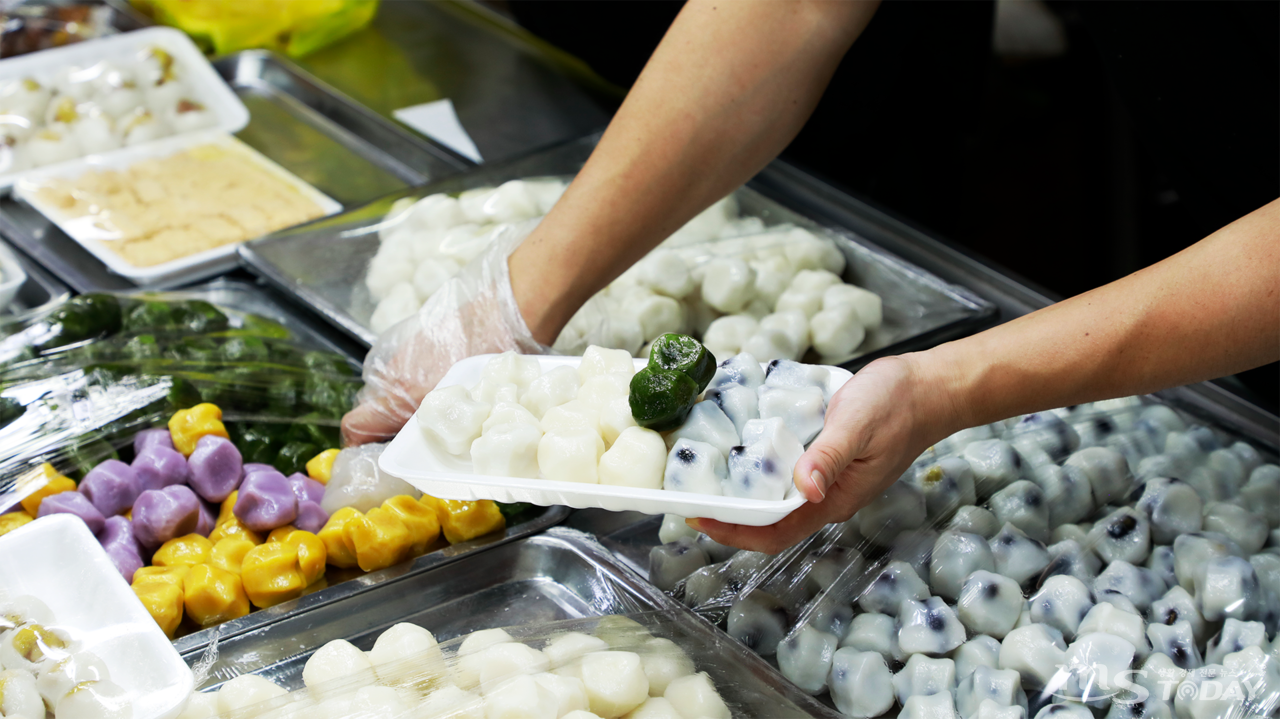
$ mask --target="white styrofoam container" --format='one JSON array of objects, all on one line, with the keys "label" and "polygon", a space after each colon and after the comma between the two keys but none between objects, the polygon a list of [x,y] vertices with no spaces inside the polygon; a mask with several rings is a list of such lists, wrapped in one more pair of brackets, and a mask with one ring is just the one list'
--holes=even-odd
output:
[{"label": "white styrofoam container", "polygon": [[226,271],[237,265],[237,243],[231,243],[149,267],[135,267],[108,247],[110,240],[97,226],[93,217],[72,217],[61,212],[59,208],[40,199],[37,191],[40,181],[55,178],[73,178],[90,171],[122,170],[144,159],[167,157],[199,145],[221,145],[232,151],[242,153],[268,171],[294,187],[318,205],[326,215],[341,212],[342,205],[239,140],[218,128],[163,138],[152,142],[78,160],[28,171],[14,188],[14,195],[38,210],[114,272],[142,286],[169,285],[189,282]]},{"label": "white styrofoam container", "polygon": [[[444,455],[429,443],[420,428],[415,414],[388,446],[379,459],[381,470],[412,485],[421,491],[437,498],[467,500],[489,499],[502,502],[525,502],[541,506],[564,505],[576,508],[600,508],[613,511],[634,511],[652,515],[671,514],[687,518],[708,518],[741,525],[763,526],[775,523],[805,503],[804,497],[792,486],[783,500],[771,501],[679,492],[664,490],[534,479],[477,475],[470,473],[470,462]],[[462,360],[453,366],[436,386],[443,387],[454,385],[473,386],[480,381],[484,366],[494,355],[479,355]],[[581,357],[537,356],[543,374],[559,366],[578,367]],[[830,372],[827,389],[831,394],[852,377],[851,373],[838,367],[827,367]],[[636,370],[646,367],[646,360],[635,359]]]},{"label": "white styrofoam container", "polygon": [[50,607],[57,625],[68,629],[84,650],[97,655],[106,665],[112,681],[129,693],[135,719],[167,719],[178,716],[193,688],[193,674],[123,578],[82,520],[70,515],[48,515],[0,537],[0,591],[12,598],[22,595],[33,595]]},{"label": "white styrofoam container", "polygon": [[[169,27],[153,27],[0,60],[0,83],[32,77],[45,85],[60,71],[72,66],[83,67],[103,61],[120,62],[131,60],[141,51],[157,46],[168,52],[186,72],[185,82],[192,91],[192,99],[204,105],[218,118],[215,127],[231,134],[246,127],[250,113],[234,92],[220,77],[200,50],[185,33]],[[108,157],[153,144],[141,144],[31,169],[0,174],[0,189],[9,187],[32,171],[83,165],[87,157]],[[169,137],[182,137],[181,133]]]}]

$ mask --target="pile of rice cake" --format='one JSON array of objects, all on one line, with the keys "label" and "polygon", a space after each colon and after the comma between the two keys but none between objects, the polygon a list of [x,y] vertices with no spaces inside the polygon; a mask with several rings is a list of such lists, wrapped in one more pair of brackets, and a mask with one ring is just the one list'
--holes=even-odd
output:
[{"label": "pile of rice cake", "polygon": [[[728,633],[762,655],[774,657],[783,674],[812,694],[828,694],[837,709],[850,716],[938,717],[1071,719],[1152,717],[1194,719],[1273,714],[1280,700],[1280,466],[1269,462],[1253,447],[1196,424],[1166,406],[1131,397],[1034,414],[962,431],[931,448],[887,491],[844,524],[829,526],[792,552],[775,557],[730,549],[689,531],[680,518],[669,517],[651,554],[651,577],[700,612],[723,622]],[[1114,677],[1127,670],[1130,684],[1143,690],[1124,690]]]},{"label": "pile of rice cake", "polygon": [[161,47],[147,47],[135,56],[116,62],[102,61],[85,66],[65,66],[49,77],[27,77],[0,83],[0,172],[26,170],[214,126],[218,120],[189,81],[189,69]]},{"label": "pile of rice cake", "polygon": [[502,629],[484,629],[440,645],[428,629],[409,623],[395,624],[381,633],[368,653],[342,639],[328,642],[309,657],[301,673],[305,688],[292,693],[263,677],[249,674],[228,681],[215,692],[194,693],[180,719],[199,719],[244,710],[238,716],[307,717],[317,719],[376,717],[383,719],[612,719],[625,716],[635,719],[729,719],[731,712],[707,673],[700,673],[687,653],[672,640],[653,636],[644,626],[624,616],[602,616],[591,633],[544,628],[541,636],[517,638]]}]

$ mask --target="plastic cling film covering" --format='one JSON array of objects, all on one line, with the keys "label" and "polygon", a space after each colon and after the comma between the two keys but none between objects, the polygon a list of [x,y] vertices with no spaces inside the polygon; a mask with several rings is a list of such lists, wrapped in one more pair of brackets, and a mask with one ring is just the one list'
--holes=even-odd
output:
[{"label": "plastic cling film covering", "polygon": [[282,52],[293,58],[302,57],[359,30],[372,21],[379,4],[378,0],[339,0],[327,2],[300,3],[281,0],[262,2],[227,2],[221,0],[133,0],[133,5],[152,16],[159,22],[176,27],[188,33],[206,51],[217,57],[253,47]]},{"label": "plastic cling film covering", "polygon": [[11,185],[31,169],[84,167],[85,158],[103,159],[159,140],[213,127],[232,133],[240,129],[248,122],[248,112],[185,34],[168,28],[146,28],[8,59],[0,70],[7,111],[0,123],[0,133],[6,140],[0,156],[0,186]]},{"label": "plastic cling film covering", "polygon": [[[1129,397],[1028,415],[958,432],[924,453],[902,478],[843,525],[831,525],[750,577],[735,577],[742,589],[730,600],[722,584],[709,600],[689,594],[698,572],[681,581],[676,595],[776,664],[787,678],[852,717],[933,712],[969,719],[982,712],[1042,718],[1064,711],[1116,718],[1154,715],[1184,719],[1273,715],[1280,704],[1280,472],[1273,455],[1148,398]],[[744,551],[698,573],[724,573]]]},{"label": "plastic cling film covering", "polygon": [[45,311],[1,326],[0,353],[5,362],[0,378],[0,507],[9,508],[44,483],[47,473],[39,466],[45,462],[61,473],[77,478],[130,442],[139,430],[165,426],[174,411],[203,403],[219,405],[229,432],[240,447],[255,448],[252,460],[276,464],[284,447],[294,441],[320,450],[338,446],[338,422],[351,405],[359,381],[354,364],[340,355],[314,349],[315,344],[272,319],[217,306],[186,293],[133,295],[85,294]]},{"label": "plastic cling film covering", "polygon": [[[671,638],[697,662],[703,661],[695,652],[714,657],[714,665],[705,669],[729,706],[741,705],[743,696],[780,694],[787,702],[765,699],[762,706],[793,704],[813,717],[836,717],[834,711],[796,689],[760,658],[678,605],[624,567],[592,538],[577,531],[556,527],[533,536],[490,548],[423,571],[362,588],[340,601],[311,606],[307,612],[268,623],[251,632],[223,636],[207,677],[196,685],[216,695],[217,686],[241,674],[252,673],[290,690],[305,688],[305,663],[330,640],[345,639],[363,651],[371,650],[388,628],[404,621],[429,629],[439,643],[482,630],[524,625],[554,629],[556,622],[613,614],[655,613],[664,628],[659,631],[640,619],[656,635]],[[202,659],[201,651],[184,652],[185,660],[193,666]],[[789,708],[783,717],[797,713]]]},{"label": "plastic cling film covering", "polygon": [[367,326],[375,336],[382,335],[399,320],[410,315],[441,290],[468,265],[511,234],[511,228],[523,225],[522,235],[536,225],[567,187],[569,178],[545,177],[507,182],[498,187],[478,187],[458,193],[435,193],[419,198],[413,195],[398,198],[386,207],[385,213],[375,225],[363,229],[377,245],[360,280],[352,290],[353,301],[367,312]]},{"label": "plastic cling film covering", "polygon": [[793,613],[797,612],[813,593],[806,594],[805,587],[810,582],[823,581],[823,568],[811,566],[847,551],[857,551],[850,548],[844,525],[830,525],[805,540],[773,557],[752,552],[734,552],[733,548],[719,545],[702,534],[692,543],[706,556],[728,551],[731,560],[709,564],[679,581],[671,593],[695,612],[717,623],[723,621],[738,598],[751,595],[758,590],[766,593]]},{"label": "plastic cling film covering", "polygon": [[[745,348],[762,358],[784,357],[844,365],[984,310],[984,301],[864,242],[848,231],[821,225],[744,186],[699,215],[611,284],[583,313],[602,313],[615,325],[627,319],[616,307],[639,307],[637,289],[678,297],[683,305],[685,328],[703,339],[720,357]],[[685,259],[693,289],[682,297],[676,281],[682,272],[670,266],[671,254]],[[731,317],[741,326],[749,315],[754,321],[749,330],[707,327],[717,319]],[[595,339],[618,340],[629,334],[616,326],[600,324]],[[790,341],[764,342],[779,327],[789,327]],[[860,325],[860,339],[832,331],[833,327],[846,328]],[[854,316],[842,316],[833,309],[847,303],[856,305]],[[751,345],[736,345],[739,331],[744,344],[756,337]],[[807,315],[802,323],[795,320],[794,311]],[[745,272],[751,281],[734,283]],[[866,291],[860,298],[852,286]],[[708,275],[721,281],[707,283]],[[828,292],[830,285],[845,286]]]},{"label": "plastic cling film covering", "polygon": [[821,715],[822,706],[800,706],[768,684],[766,667],[742,667],[733,655],[741,650],[659,612],[643,612],[484,630],[438,643],[429,631],[415,624],[399,623],[385,629],[367,652],[341,639],[326,644],[313,654],[302,671],[303,685],[290,692],[264,678],[248,674],[222,683],[215,691],[194,695],[188,707],[208,705],[220,719],[311,716],[402,718],[453,717],[672,717],[799,717]]},{"label": "plastic cling film covering", "polygon": [[[779,358],[839,364],[906,338],[929,316],[939,288],[892,259],[861,250],[847,237],[798,217],[780,218],[766,206],[757,207],[753,215],[740,212],[743,201],[763,202],[746,188],[731,193],[685,224],[593,298],[570,320],[552,346],[562,354],[581,354],[590,344],[623,349],[636,356],[646,355],[648,344],[665,332],[689,333],[706,342],[718,357],[748,351],[765,361]],[[358,293],[366,292],[377,304],[369,319],[370,328],[379,335],[428,300],[468,263],[476,259],[511,223],[540,220],[567,187],[570,177],[533,177],[508,181],[496,187],[474,187],[458,194],[434,193],[417,200],[404,196],[391,204],[376,231],[378,246]],[[873,277],[875,273],[848,267],[854,263],[892,265],[906,280],[884,285],[894,291],[887,326],[882,296],[851,284],[850,275]]]},{"label": "plastic cling film covering", "polygon": [[[546,186],[572,178],[589,155],[597,138],[589,137],[509,162],[492,164],[414,190],[393,194],[341,215],[253,241],[241,249],[246,262],[365,343],[372,343],[380,332],[429,296],[455,263],[462,263],[490,229],[520,216],[532,219],[546,213],[540,203],[555,199],[551,193],[529,192],[529,185]],[[608,301],[612,292],[596,295],[562,337],[558,349],[567,354],[597,339],[582,340],[584,332],[595,331],[612,346],[642,352],[646,323],[652,331],[659,321],[688,322],[696,334],[715,316],[701,296],[704,283],[691,280],[698,268],[674,268],[675,251],[732,237],[792,233],[790,266],[779,280],[779,261],[748,267],[764,279],[746,305],[761,294],[773,302],[796,270],[837,270],[842,279],[882,297],[881,328],[867,330],[853,363],[861,365],[878,355],[961,335],[992,319],[994,307],[966,289],[949,284],[915,266],[882,251],[842,226],[842,219],[810,219],[767,195],[780,172],[770,167],[759,178],[713,206],[682,228],[650,256],[655,271],[637,267],[617,282],[647,301],[621,303],[626,316]],[[714,301],[733,313],[741,313],[742,266],[711,293]],[[856,339],[834,332],[839,322],[826,322],[821,345],[833,350]],[[803,308],[817,311],[811,299],[795,298]],[[814,238],[835,243],[822,250]],[[752,310],[764,316],[767,312],[757,302]],[[617,316],[602,325],[599,314]],[[768,346],[777,347],[785,341],[776,337]]]}]

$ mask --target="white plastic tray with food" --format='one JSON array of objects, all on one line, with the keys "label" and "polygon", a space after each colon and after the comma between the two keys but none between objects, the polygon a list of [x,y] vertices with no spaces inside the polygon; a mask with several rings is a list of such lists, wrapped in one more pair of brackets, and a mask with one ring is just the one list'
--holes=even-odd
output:
[{"label": "white plastic tray with food", "polygon": [[667,334],[654,343],[648,360],[632,359],[626,351],[589,347],[582,357],[489,355],[468,358],[453,366],[382,455],[380,468],[433,496],[454,499],[480,499],[697,517],[755,526],[773,524],[806,502],[792,483],[793,466],[822,427],[830,396],[852,376],[844,369],[779,360],[763,364],[745,352],[717,364],[711,354],[695,339]]},{"label": "white plastic tray with food", "polygon": [[173,29],[156,27],[93,40],[0,61],[0,189],[11,186],[30,169],[75,166],[87,156],[108,156],[164,138],[214,128],[233,133],[248,124],[249,112],[186,34]]},{"label": "white plastic tray with food", "polygon": [[193,686],[193,674],[117,571],[85,524],[70,515],[49,516],[0,537],[0,715],[43,719],[167,719],[179,715]]},{"label": "white plastic tray with food", "polygon": [[235,266],[237,243],[340,211],[341,205],[222,130],[209,130],[174,137],[27,173],[15,187],[15,196],[33,206],[115,272],[140,285],[156,285],[195,280]]}]

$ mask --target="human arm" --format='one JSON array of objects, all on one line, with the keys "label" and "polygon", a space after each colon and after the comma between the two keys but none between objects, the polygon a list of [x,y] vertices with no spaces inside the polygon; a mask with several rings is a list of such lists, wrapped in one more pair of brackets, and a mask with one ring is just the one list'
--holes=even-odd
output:
[{"label": "human arm", "polygon": [[792,140],[813,110],[841,58],[872,17],[878,2],[738,0],[695,0],[686,5],[651,58],[589,160],[560,201],[510,259],[512,290],[533,336],[550,345],[566,322],[583,303],[693,216],[753,176]]},{"label": "human arm", "polygon": [[773,553],[798,541],[825,524],[846,519],[895,480],[925,448],[955,431],[1024,413],[1162,389],[1238,372],[1280,359],[1280,200],[1276,200],[1169,258],[1119,280],[970,337],[921,352],[883,359],[868,365],[833,397],[825,428],[795,466],[795,483],[810,501],[777,524],[766,527],[745,527],[698,519],[697,525],[718,542]]},{"label": "human arm", "polygon": [[512,349],[527,352],[552,344],[564,325],[583,303],[693,216],[747,180],[787,145],[812,111],[841,57],[875,12],[877,1],[694,0],[686,5],[616,115],[590,159],[552,211],[509,257],[490,251],[429,299],[418,314],[381,336],[367,357],[359,405],[343,419],[343,437],[348,445],[388,439],[397,432],[452,363],[470,354]]}]

